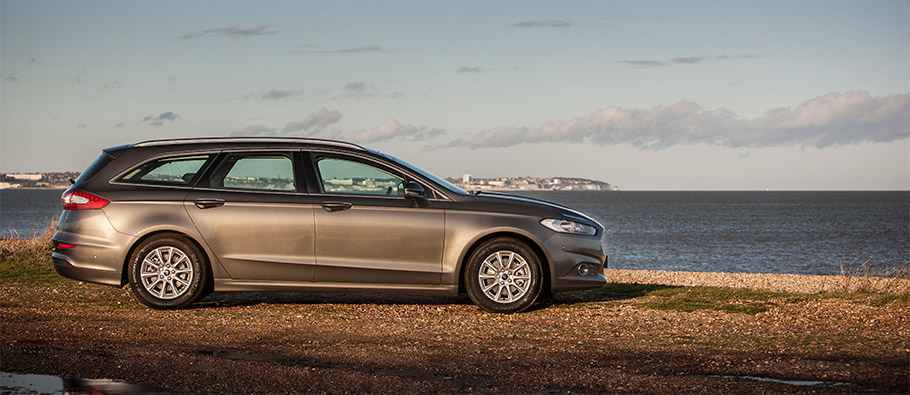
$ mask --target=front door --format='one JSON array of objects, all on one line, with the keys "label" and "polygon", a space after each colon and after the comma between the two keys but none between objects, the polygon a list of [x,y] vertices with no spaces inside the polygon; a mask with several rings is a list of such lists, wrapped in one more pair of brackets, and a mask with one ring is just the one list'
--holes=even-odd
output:
[{"label": "front door", "polygon": [[408,181],[405,176],[380,164],[367,159],[329,154],[313,154],[312,160],[320,190],[313,193],[316,229],[316,282],[405,284],[412,285],[436,285],[440,283],[444,239],[445,213],[437,201],[418,208],[414,201],[403,197],[403,185]]}]

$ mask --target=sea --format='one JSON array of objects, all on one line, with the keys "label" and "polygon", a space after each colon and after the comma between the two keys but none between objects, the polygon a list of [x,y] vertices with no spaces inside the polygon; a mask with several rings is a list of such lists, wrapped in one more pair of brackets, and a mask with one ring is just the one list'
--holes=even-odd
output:
[{"label": "sea", "polygon": [[[716,192],[646,191],[526,191],[514,193],[564,205],[588,214],[606,228],[603,244],[611,268],[622,269],[722,272],[817,274],[821,275],[840,274],[842,264],[855,266],[866,261],[880,268],[906,266],[910,260],[910,191],[860,192],[806,191],[720,191]],[[38,189],[5,189],[0,192],[0,230],[2,237],[27,237],[40,232],[55,221],[61,212],[60,197],[62,190]]]}]

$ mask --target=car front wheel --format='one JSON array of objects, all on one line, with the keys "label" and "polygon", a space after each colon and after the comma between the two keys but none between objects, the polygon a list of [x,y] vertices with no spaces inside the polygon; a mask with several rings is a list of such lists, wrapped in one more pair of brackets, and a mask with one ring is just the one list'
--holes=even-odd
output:
[{"label": "car front wheel", "polygon": [[208,275],[207,268],[203,254],[190,240],[183,236],[172,234],[161,234],[149,238],[141,243],[131,256],[128,269],[129,281],[133,292],[142,303],[157,309],[172,309],[181,308],[195,302],[203,296],[205,288],[205,281]]},{"label": "car front wheel", "polygon": [[487,311],[498,313],[513,313],[522,311],[531,306],[540,294],[542,287],[541,262],[537,255],[524,242],[509,238],[500,238],[487,241],[477,248],[468,260],[465,272],[465,283],[467,292],[475,304]]}]

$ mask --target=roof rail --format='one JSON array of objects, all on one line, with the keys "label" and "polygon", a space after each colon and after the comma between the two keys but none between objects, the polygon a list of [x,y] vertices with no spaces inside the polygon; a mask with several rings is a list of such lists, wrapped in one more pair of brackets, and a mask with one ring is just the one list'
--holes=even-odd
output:
[{"label": "roof rail", "polygon": [[133,144],[134,147],[142,147],[185,144],[222,143],[288,143],[329,145],[345,147],[365,151],[368,149],[356,144],[342,141],[325,139],[311,138],[279,137],[204,137],[202,138],[185,138],[152,140],[148,140]]}]

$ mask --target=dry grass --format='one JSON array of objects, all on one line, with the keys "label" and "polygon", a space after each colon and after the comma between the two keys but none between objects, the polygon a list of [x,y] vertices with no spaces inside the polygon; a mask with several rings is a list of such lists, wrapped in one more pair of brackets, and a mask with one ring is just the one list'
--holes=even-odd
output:
[{"label": "dry grass", "polygon": [[840,292],[888,293],[905,294],[910,293],[910,260],[904,259],[896,264],[878,264],[870,258],[865,259],[857,258],[850,261],[841,261]]},{"label": "dry grass", "polygon": [[52,252],[52,238],[55,232],[56,223],[49,223],[41,233],[36,233],[32,234],[27,237],[21,237],[17,232],[13,231],[12,237],[8,238],[0,239],[0,258],[7,259],[49,259]]}]

